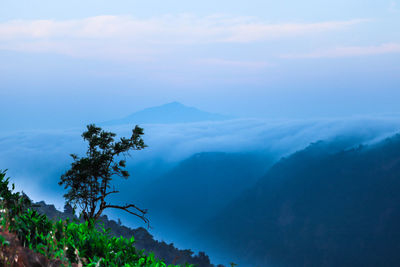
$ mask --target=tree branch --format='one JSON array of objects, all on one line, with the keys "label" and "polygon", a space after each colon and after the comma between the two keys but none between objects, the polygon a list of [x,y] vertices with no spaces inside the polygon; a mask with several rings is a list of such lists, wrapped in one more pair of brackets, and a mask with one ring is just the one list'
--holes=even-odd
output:
[{"label": "tree branch", "polygon": [[[149,220],[144,216],[147,212],[147,210],[138,208],[133,204],[126,204],[125,206],[113,205],[105,205],[104,208],[111,208],[120,209],[125,211],[142,219],[148,226],[148,228],[151,228],[149,222]],[[140,214],[130,211],[129,208],[133,208],[137,210],[143,214]]]},{"label": "tree branch", "polygon": [[95,200],[96,202],[102,199],[111,194],[115,193],[119,193],[119,191],[115,190],[105,193],[104,197],[103,195],[102,195],[96,198]]}]

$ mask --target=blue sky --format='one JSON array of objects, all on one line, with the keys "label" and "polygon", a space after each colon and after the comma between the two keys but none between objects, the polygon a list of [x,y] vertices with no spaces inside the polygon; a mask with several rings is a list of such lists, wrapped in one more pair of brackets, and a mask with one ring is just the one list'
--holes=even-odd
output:
[{"label": "blue sky", "polygon": [[92,121],[102,121],[121,117],[145,107],[176,101],[210,111],[246,117],[281,118],[338,117],[399,113],[400,109],[397,100],[400,96],[400,1],[224,1],[93,1],[35,1],[1,0],[0,5],[0,95],[2,101],[0,121],[4,129],[17,129],[80,125]]}]

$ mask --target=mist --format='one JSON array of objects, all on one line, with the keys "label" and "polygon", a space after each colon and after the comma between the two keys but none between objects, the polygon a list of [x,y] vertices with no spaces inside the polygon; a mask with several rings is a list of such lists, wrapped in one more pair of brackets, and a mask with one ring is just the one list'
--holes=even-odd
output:
[{"label": "mist", "polygon": [[[135,192],[134,188],[142,188],[146,185],[150,185],[180,162],[196,153],[205,152],[254,153],[270,157],[276,161],[285,156],[304,148],[311,143],[321,140],[347,139],[349,147],[361,144],[370,144],[397,133],[400,129],[400,119],[390,117],[356,117],[348,118],[301,120],[278,120],[238,119],[223,121],[174,124],[142,124],[145,133],[144,139],[148,147],[141,151],[133,151],[127,161],[131,177],[128,181],[119,181],[115,184],[120,186],[124,195],[120,199],[141,203],[140,194],[132,197],[131,192]],[[60,211],[65,203],[62,197],[63,189],[57,184],[61,175],[68,169],[71,161],[69,154],[74,153],[82,156],[86,150],[86,145],[80,136],[85,127],[61,130],[21,131],[10,134],[2,134],[0,138],[0,169],[8,169],[7,173],[16,185],[17,190],[22,190],[26,193],[35,201],[44,200],[48,203],[53,203]],[[196,243],[180,233],[172,223],[167,223],[160,214],[155,214],[150,211],[153,227],[152,233],[156,239],[172,242],[178,247],[185,248]],[[122,218],[123,223],[131,227],[141,227],[141,222],[118,212],[107,212],[112,219]],[[123,136],[130,136],[133,125],[120,125],[103,128]],[[210,251],[206,251],[214,259],[220,259]],[[192,247],[195,252],[197,247]]]}]

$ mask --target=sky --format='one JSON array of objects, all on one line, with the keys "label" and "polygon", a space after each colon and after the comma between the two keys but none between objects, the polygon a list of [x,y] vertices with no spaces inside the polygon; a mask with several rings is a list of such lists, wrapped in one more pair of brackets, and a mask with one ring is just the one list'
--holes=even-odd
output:
[{"label": "sky", "polygon": [[147,107],[177,101],[209,111],[243,117],[280,118],[300,118],[387,114],[399,113],[400,107],[396,100],[400,95],[400,1],[226,1],[101,1],[18,1],[1,0],[0,8],[0,96],[2,100],[0,121],[4,129],[21,129],[81,125],[88,122],[118,118]]}]

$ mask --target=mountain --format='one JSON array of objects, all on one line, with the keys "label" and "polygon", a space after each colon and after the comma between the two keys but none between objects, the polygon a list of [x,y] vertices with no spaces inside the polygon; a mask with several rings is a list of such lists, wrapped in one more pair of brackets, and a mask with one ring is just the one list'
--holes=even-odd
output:
[{"label": "mountain", "polygon": [[131,194],[138,195],[142,206],[146,207],[151,213],[158,217],[165,224],[167,220],[180,229],[180,231],[191,230],[207,219],[215,215],[218,211],[235,198],[244,190],[252,186],[261,175],[266,172],[267,168],[272,165],[273,159],[267,155],[259,153],[234,153],[212,152],[203,152],[194,155],[181,162],[177,166],[167,173],[153,182],[145,188],[136,188],[136,193]]},{"label": "mountain", "polygon": [[233,118],[231,117],[202,111],[193,107],[189,107],[182,104],[178,102],[172,102],[164,105],[149,108],[136,112],[124,118],[119,119],[100,123],[100,125],[109,125],[132,124],[159,123],[165,124],[174,123],[187,123],[205,121],[218,121],[225,120]]},{"label": "mountain", "polygon": [[317,142],[307,148],[279,161],[255,185],[233,201],[216,216],[203,225],[196,233],[200,236],[212,239],[208,244],[237,256],[235,260],[243,266],[400,266],[400,134],[376,144],[349,149],[333,153],[326,142]]},{"label": "mountain", "polygon": [[[166,240],[173,241],[179,248],[189,247],[198,251],[206,251],[213,261],[219,262],[225,265],[227,261],[215,254],[206,247],[198,248],[198,239],[192,236],[191,232],[212,217],[232,200],[239,196],[242,191],[254,185],[257,181],[276,160],[267,153],[235,153],[213,152],[205,152],[195,154],[179,163],[165,174],[153,180],[149,183],[126,186],[121,189],[121,197],[118,201],[122,203],[127,202],[132,202],[148,210],[148,216],[154,229],[155,236],[162,236]],[[115,215],[124,220],[132,219],[123,214]]]}]

